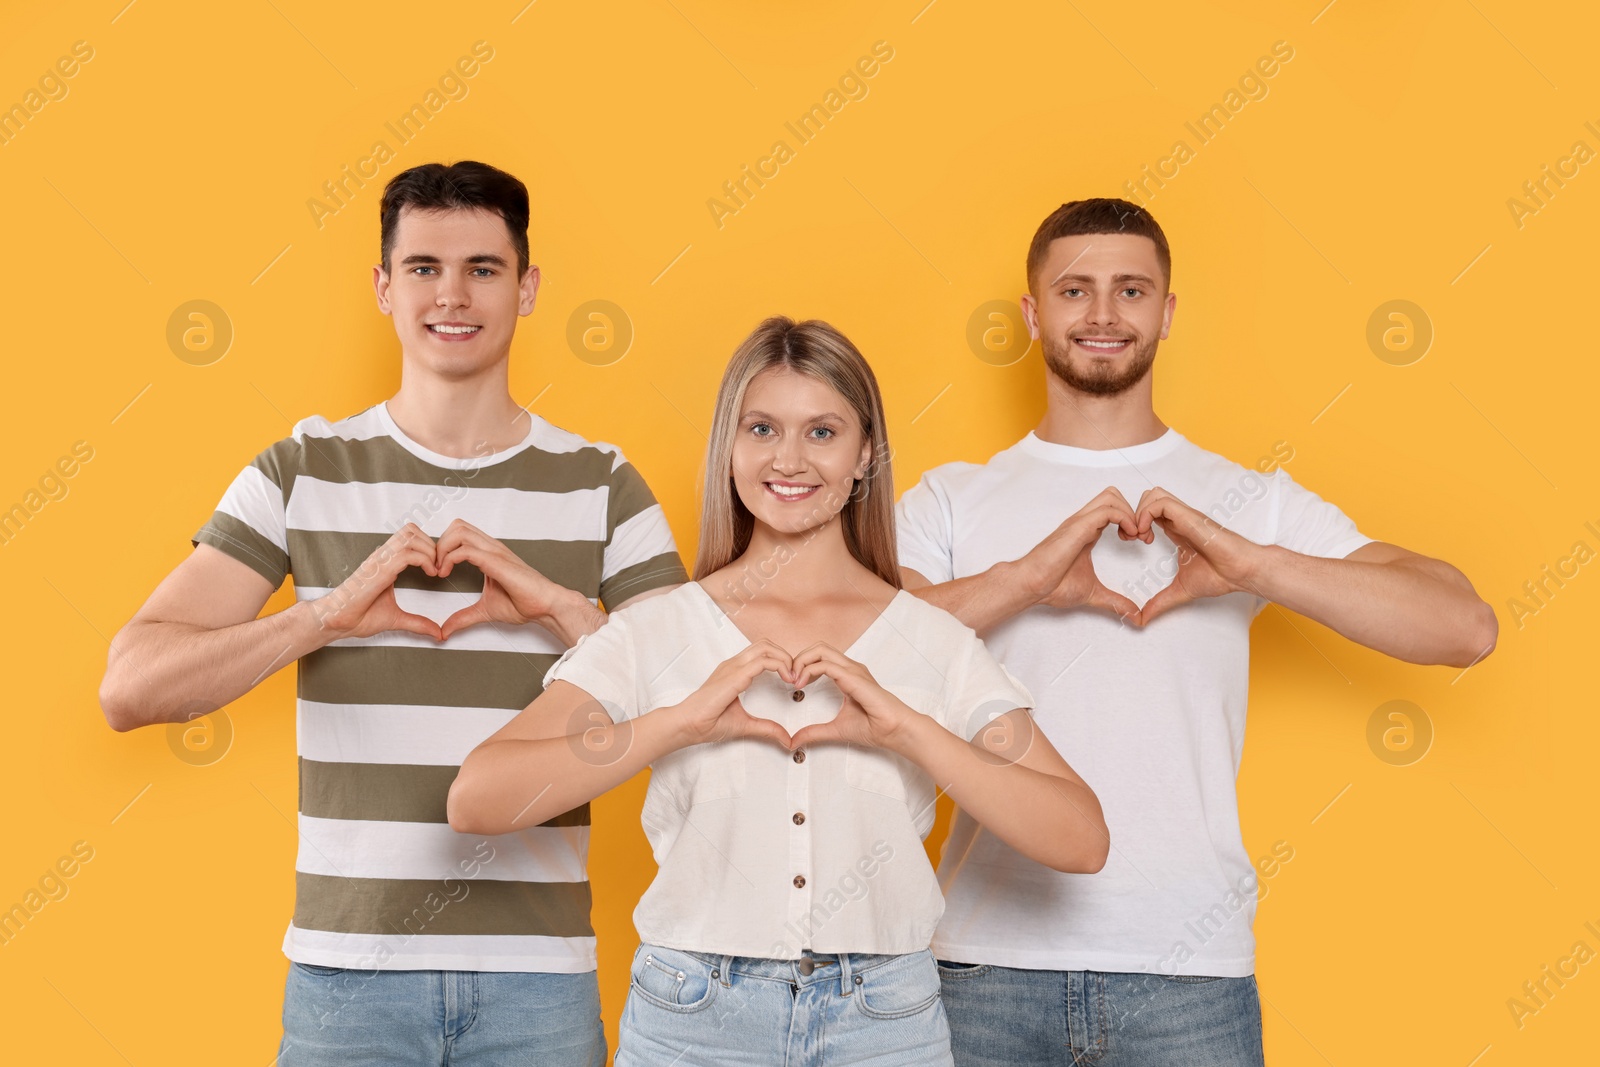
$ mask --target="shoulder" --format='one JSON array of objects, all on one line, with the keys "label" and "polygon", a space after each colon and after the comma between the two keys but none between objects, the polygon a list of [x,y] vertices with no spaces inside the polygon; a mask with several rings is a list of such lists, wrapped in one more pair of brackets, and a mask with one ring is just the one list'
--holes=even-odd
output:
[{"label": "shoulder", "polygon": [[629,464],[620,446],[611,442],[593,440],[559,427],[536,415],[532,415],[531,446],[543,453],[567,457],[575,461],[586,461],[604,469],[609,474]]},{"label": "shoulder", "polygon": [[704,592],[690,580],[666,592],[636,601],[610,614],[607,626],[619,621],[629,628],[644,633],[659,633],[663,636],[681,634],[681,627],[700,617],[704,598]]},{"label": "shoulder", "polygon": [[904,636],[926,655],[936,649],[943,653],[950,653],[975,643],[981,643],[975,631],[951,613],[928,602],[908,591],[902,589],[892,605],[898,609],[900,621],[898,628]]}]

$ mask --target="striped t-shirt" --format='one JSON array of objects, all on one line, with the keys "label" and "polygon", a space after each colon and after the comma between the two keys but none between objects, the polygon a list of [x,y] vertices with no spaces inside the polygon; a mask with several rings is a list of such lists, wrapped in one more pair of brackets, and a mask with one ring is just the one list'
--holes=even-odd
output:
[{"label": "striped t-shirt", "polygon": [[[456,833],[446,822],[446,794],[466,754],[539,696],[543,676],[565,648],[542,626],[490,623],[462,630],[443,643],[402,631],[338,640],[300,659],[297,694],[300,838],[296,866],[296,908],[282,947],[291,961],[349,968],[581,972],[597,967],[586,866],[589,805],[515,833],[484,837]],[[338,422],[308,417],[240,472],[193,541],[214,546],[255,569],[276,587],[292,573],[298,601],[315,599],[337,587],[398,528],[412,521],[434,539],[458,516],[496,538],[541,574],[611,608],[639,593],[688,580],[664,515],[639,473],[614,445],[590,442],[534,416],[525,441],[501,452],[461,459],[436,453],[405,436],[382,403]],[[440,579],[410,567],[394,583],[400,608],[441,621],[481,596],[482,571],[464,562]]]}]

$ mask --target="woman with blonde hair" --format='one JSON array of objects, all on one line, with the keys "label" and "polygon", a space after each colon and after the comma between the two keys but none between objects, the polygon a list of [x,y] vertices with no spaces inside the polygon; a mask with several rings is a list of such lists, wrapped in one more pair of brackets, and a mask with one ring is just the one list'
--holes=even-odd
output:
[{"label": "woman with blonde hair", "polygon": [[1095,872],[1104,864],[1109,842],[1097,797],[1030,723],[1031,697],[963,623],[901,589],[896,559],[890,455],[877,379],[854,345],[825,322],[765,320],[736,350],[721,382],[708,445],[696,580],[631,604],[566,652],[546,674],[542,696],[468,756],[449,795],[449,820],[460,832],[499,834],[548,822],[651,767],[642,821],[660,870],[633,914],[642,942],[634,957],[616,1064],[950,1064],[949,1033],[929,944],[944,902],[922,844],[933,820],[936,787],[1023,855],[1060,871]]}]

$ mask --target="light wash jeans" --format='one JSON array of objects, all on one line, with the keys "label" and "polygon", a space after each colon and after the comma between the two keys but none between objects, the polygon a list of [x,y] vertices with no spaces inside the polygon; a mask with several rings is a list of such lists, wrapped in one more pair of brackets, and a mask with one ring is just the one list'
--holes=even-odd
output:
[{"label": "light wash jeans", "polygon": [[621,1020],[615,1067],[749,1067],[756,1064],[789,1067],[834,1067],[846,1065],[938,1067],[952,1065],[949,1036],[934,958],[929,950],[902,955],[818,952],[815,963],[681,951],[643,943],[636,952],[631,969],[630,991]]},{"label": "light wash jeans", "polygon": [[553,973],[346,969],[290,963],[286,986],[278,1067],[372,1067],[395,1065],[458,1067],[517,1064],[547,1067],[605,1067],[606,1050],[596,973]]},{"label": "light wash jeans", "polygon": [[1254,976],[1240,978],[1169,976],[1147,973],[1027,970],[940,961],[938,965],[957,1067],[1263,1067],[1260,1001]]}]

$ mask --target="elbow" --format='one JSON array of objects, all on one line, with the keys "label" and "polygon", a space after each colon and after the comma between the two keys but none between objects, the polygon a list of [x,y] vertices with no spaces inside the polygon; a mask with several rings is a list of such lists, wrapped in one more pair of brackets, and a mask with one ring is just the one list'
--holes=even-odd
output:
[{"label": "elbow", "polygon": [[1480,598],[1471,610],[1464,626],[1464,643],[1448,665],[1463,668],[1471,666],[1489,655],[1497,645],[1499,627],[1497,618],[1491,606]]},{"label": "elbow", "polygon": [[1062,873],[1079,874],[1097,874],[1103,869],[1108,859],[1110,846],[1109,836],[1103,832],[1095,840],[1082,842],[1058,863],[1050,864],[1054,869]]},{"label": "elbow", "polygon": [[109,726],[118,733],[127,732],[145,724],[139,713],[140,709],[126,685],[120,678],[115,668],[108,668],[99,688],[98,699],[103,714]]},{"label": "elbow", "polygon": [[464,764],[451,786],[447,796],[447,820],[452,829],[459,833],[480,836],[486,836],[504,832],[504,828],[491,826],[483,814],[483,805],[472,789],[476,777]]}]

